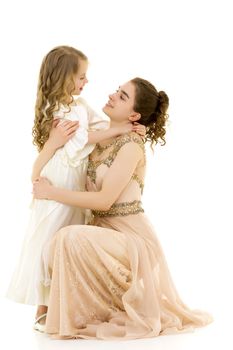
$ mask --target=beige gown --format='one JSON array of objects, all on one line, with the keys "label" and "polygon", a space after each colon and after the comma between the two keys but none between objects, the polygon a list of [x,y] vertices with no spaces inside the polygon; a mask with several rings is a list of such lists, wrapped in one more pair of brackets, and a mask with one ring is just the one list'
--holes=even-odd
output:
[{"label": "beige gown", "polygon": [[[206,313],[196,310],[190,310],[181,300],[172,281],[162,249],[153,228],[142,209],[141,198],[145,168],[145,157],[144,155],[128,184],[122,192],[117,200],[108,211],[93,211],[93,222],[89,225],[74,225],[65,227],[58,231],[50,244],[51,287],[46,327],[46,332],[60,338],[113,339],[130,339],[152,337],[162,334],[173,333],[196,327],[204,326],[212,321],[211,316]],[[91,155],[88,170],[87,191],[96,191],[100,190],[103,178],[117,157],[118,151],[129,143],[134,142],[144,150],[144,145],[139,136],[133,133],[116,138],[114,142],[102,147],[97,146]]]}]

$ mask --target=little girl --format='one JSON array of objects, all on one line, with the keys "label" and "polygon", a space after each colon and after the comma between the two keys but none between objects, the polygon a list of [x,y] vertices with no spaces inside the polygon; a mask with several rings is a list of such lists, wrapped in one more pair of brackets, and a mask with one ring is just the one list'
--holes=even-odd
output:
[{"label": "little girl", "polygon": [[[88,81],[86,75],[88,65],[87,58],[82,52],[72,47],[61,46],[53,49],[45,57],[40,68],[33,132],[34,142],[40,152],[33,168],[32,181],[40,175],[49,179],[54,186],[69,189],[75,191],[85,191],[85,185],[88,156],[94,148],[94,144],[103,140],[134,130],[143,134],[143,130],[129,123],[126,127],[118,128],[108,128],[108,121],[98,116],[87,104],[82,98],[74,99],[73,95],[79,95]],[[27,304],[38,305],[37,316],[44,316],[44,312],[48,303],[49,290],[48,283],[48,263],[46,251],[43,249],[46,242],[61,228],[68,225],[85,223],[85,211],[79,208],[68,206],[54,201],[40,200],[32,200],[31,215],[19,262],[12,279],[7,293],[8,297],[18,302]],[[55,119],[59,119],[58,127],[66,129],[68,142],[54,153],[50,153],[51,159],[47,158],[49,146],[48,138]]]}]

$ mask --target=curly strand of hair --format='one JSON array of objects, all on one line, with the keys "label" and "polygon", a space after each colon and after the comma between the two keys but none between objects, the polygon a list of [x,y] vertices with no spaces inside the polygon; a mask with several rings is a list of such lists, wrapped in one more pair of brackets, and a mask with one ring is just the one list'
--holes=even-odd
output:
[{"label": "curly strand of hair", "polygon": [[154,86],[148,81],[138,77],[131,80],[135,87],[135,97],[134,110],[142,115],[139,121],[141,124],[146,126],[146,131],[145,142],[149,141],[151,144],[151,148],[158,143],[162,145],[166,144],[165,138],[166,130],[165,128],[168,117],[167,111],[169,104],[169,99],[166,93],[163,91],[158,92]]}]

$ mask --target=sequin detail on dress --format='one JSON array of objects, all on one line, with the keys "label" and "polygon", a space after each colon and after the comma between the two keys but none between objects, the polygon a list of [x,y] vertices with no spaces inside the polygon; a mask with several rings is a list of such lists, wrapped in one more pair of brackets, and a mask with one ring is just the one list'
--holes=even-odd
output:
[{"label": "sequin detail on dress", "polygon": [[95,217],[110,217],[125,216],[130,215],[137,214],[140,212],[144,212],[141,201],[135,200],[133,202],[129,202],[117,203],[113,204],[109,210],[105,211],[93,210],[92,213]]},{"label": "sequin detail on dress", "polygon": [[[110,167],[115,159],[118,153],[122,146],[124,146],[126,143],[133,142],[137,143],[141,148],[142,149],[144,154],[145,154],[145,149],[144,144],[142,139],[136,135],[132,134],[127,134],[125,135],[115,139],[116,140],[108,145],[104,146],[98,146],[98,152],[100,153],[110,146],[113,146],[113,150],[111,151],[106,159],[98,161],[95,161],[91,159],[89,159],[87,174],[90,178],[93,183],[96,183],[96,169],[102,164],[104,164]],[[134,180],[138,181],[138,177],[137,176],[137,180],[135,176]]]},{"label": "sequin detail on dress", "polygon": [[134,173],[131,178],[133,180],[137,181],[141,190],[141,193],[143,193],[144,185],[143,181],[141,180],[139,176],[135,173]]}]

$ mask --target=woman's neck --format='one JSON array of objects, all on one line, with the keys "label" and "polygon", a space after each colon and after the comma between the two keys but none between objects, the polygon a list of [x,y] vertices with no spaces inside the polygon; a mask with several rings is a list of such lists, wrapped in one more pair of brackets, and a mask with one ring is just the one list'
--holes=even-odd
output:
[{"label": "woman's neck", "polygon": [[128,124],[129,121],[115,122],[117,121],[110,120],[110,128],[119,128],[127,124]]},{"label": "woman's neck", "polygon": [[[116,138],[120,136],[120,135],[112,137],[111,137],[100,142],[97,144],[104,146],[110,144],[116,140]],[[123,126],[129,122],[125,121],[127,122],[121,122],[121,123],[113,121],[110,121],[110,128],[119,128]]]}]

